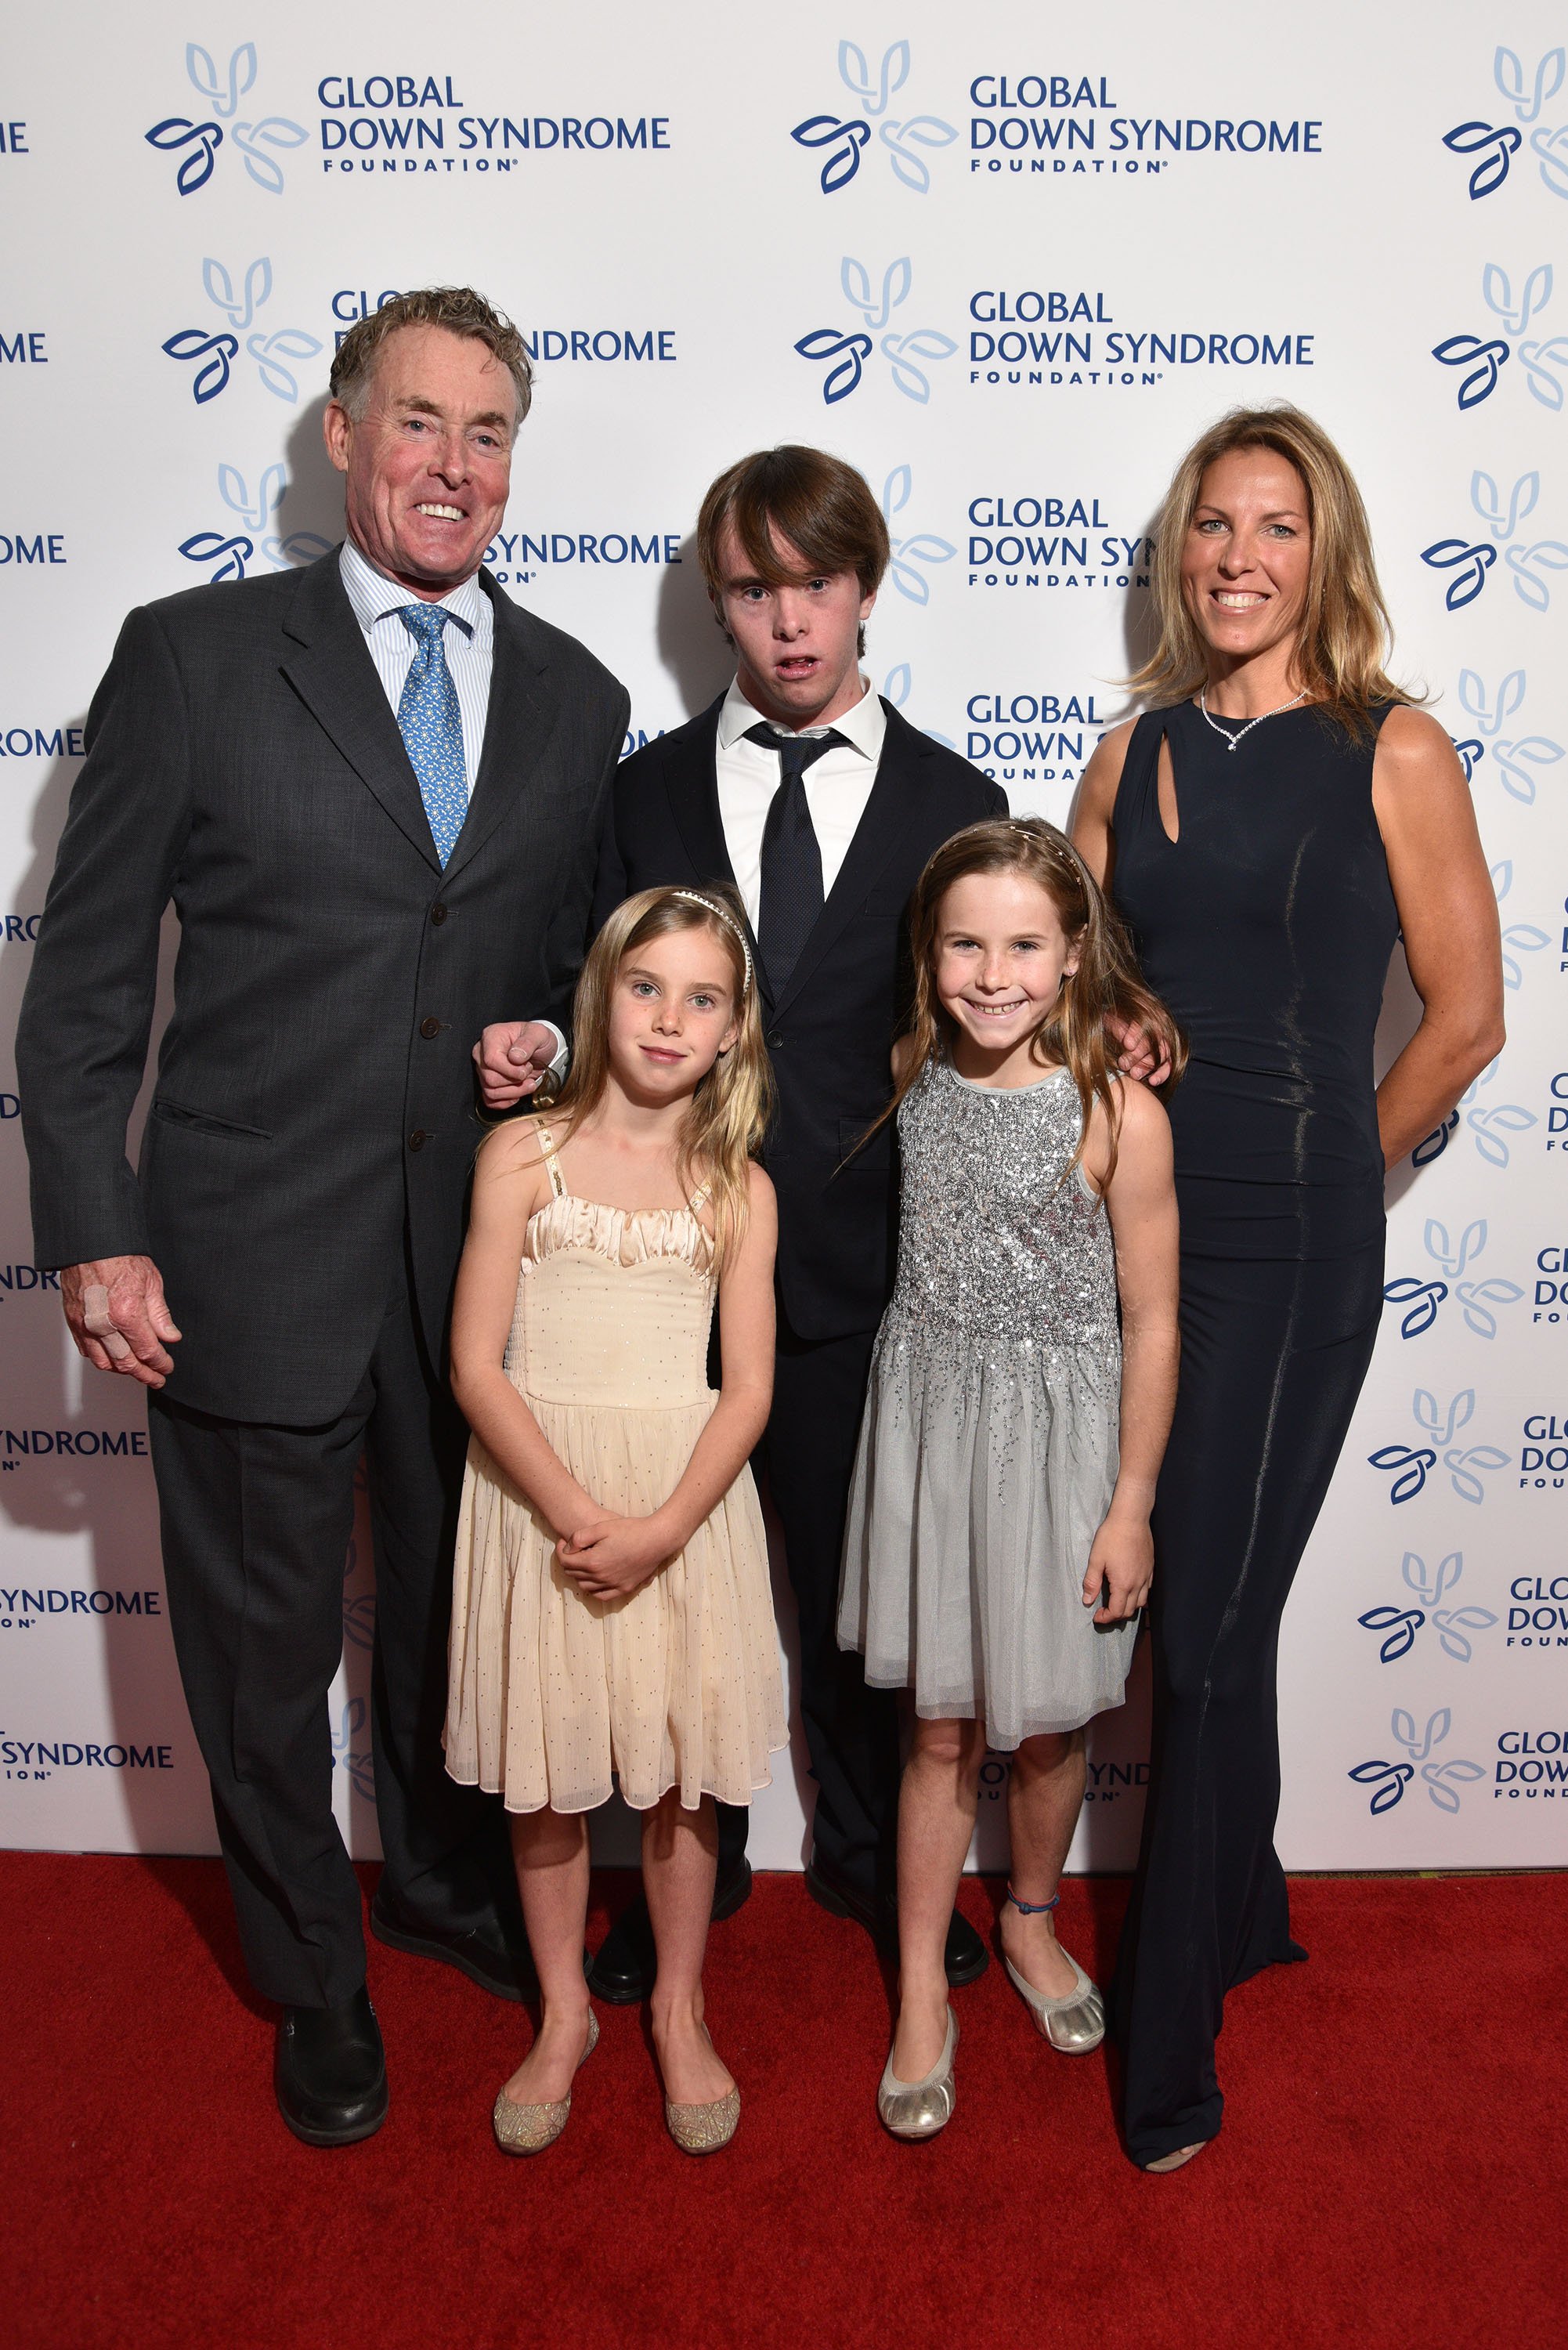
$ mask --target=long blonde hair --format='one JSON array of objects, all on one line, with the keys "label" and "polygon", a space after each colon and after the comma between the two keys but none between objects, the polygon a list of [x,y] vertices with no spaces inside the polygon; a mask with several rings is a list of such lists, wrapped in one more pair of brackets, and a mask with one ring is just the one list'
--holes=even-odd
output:
[{"label": "long blonde hair", "polygon": [[576,990],[573,1018],[573,1059],[568,1076],[549,1113],[570,1133],[600,1104],[608,1081],[610,1004],[616,978],[626,958],[654,938],[682,931],[706,930],[723,949],[732,972],[737,1039],[701,1079],[693,1095],[679,1132],[677,1172],[683,1188],[693,1191],[703,1181],[709,1186],[714,1216],[714,1274],[719,1274],[743,1234],[748,1219],[750,1168],[773,1114],[774,1090],[740,901],[727,888],[713,886],[700,891],[664,887],[644,890],[624,900],[607,918],[590,948]]},{"label": "long blonde hair", "polygon": [[1042,1066],[1064,1066],[1073,1076],[1082,1107],[1082,1132],[1067,1172],[1080,1162],[1094,1106],[1097,1101],[1106,1112],[1111,1145],[1106,1180],[1114,1173],[1120,1112],[1115,1079],[1116,1045],[1106,1032],[1107,1017],[1137,1024],[1171,1062],[1171,1084],[1186,1066],[1187,1048],[1173,1015],[1142,982],[1126,930],[1064,833],[1040,818],[987,820],[955,834],[934,853],[919,879],[911,903],[910,940],[914,971],[912,1047],[884,1118],[891,1117],[928,1067],[946,1051],[956,1031],[937,993],[934,975],[942,902],[955,882],[973,875],[1017,873],[1038,884],[1052,901],[1078,968],[1063,983],[1056,1003],[1031,1038],[1030,1058]]},{"label": "long blonde hair", "polygon": [[1275,406],[1231,411],[1199,437],[1175,468],[1157,526],[1151,586],[1160,632],[1156,650],[1126,683],[1161,707],[1189,698],[1206,682],[1209,672],[1205,643],[1183,593],[1180,563],[1207,471],[1235,450],[1262,447],[1285,458],[1303,482],[1311,535],[1310,565],[1295,664],[1301,685],[1355,733],[1365,731],[1369,711],[1377,704],[1421,699],[1392,682],[1383,666],[1392,645],[1389,617],[1378,581],[1366,509],[1348,465],[1323,429],[1301,410],[1283,402]]}]

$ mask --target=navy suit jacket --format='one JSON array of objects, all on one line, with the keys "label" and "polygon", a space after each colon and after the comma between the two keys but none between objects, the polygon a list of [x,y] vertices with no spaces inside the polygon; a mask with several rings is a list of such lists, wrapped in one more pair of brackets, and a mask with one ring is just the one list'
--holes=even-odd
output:
[{"label": "navy suit jacket", "polygon": [[[780,1207],[778,1284],[783,1322],[796,1337],[810,1342],[873,1330],[880,1317],[893,1272],[898,1179],[890,1126],[855,1150],[890,1096],[889,1049],[908,1014],[907,907],[916,880],[933,850],[964,825],[1007,813],[1004,793],[960,756],[913,728],[886,702],[887,732],[876,782],[843,865],[784,990],[776,1001],[760,978],[765,1032],[778,1091],[779,1112],[764,1154]],[[715,754],[722,697],[701,714],[626,759],[615,777],[594,896],[597,924],[627,895],[651,886],[734,882],[720,818]]]}]

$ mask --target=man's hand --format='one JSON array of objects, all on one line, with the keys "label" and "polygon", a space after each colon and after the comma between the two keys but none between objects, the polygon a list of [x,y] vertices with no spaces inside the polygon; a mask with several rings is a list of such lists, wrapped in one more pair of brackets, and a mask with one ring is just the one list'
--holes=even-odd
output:
[{"label": "man's hand", "polygon": [[607,1513],[586,1523],[556,1544],[556,1555],[563,1571],[585,1595],[603,1600],[629,1596],[654,1575],[679,1548],[657,1517],[629,1517]]},{"label": "man's hand", "polygon": [[560,1040],[554,1029],[540,1022],[494,1024],[485,1028],[472,1055],[479,1072],[483,1107],[492,1113],[508,1110],[534,1093],[561,1051]]},{"label": "man's hand", "polygon": [[[1125,1076],[1156,1086],[1163,1084],[1170,1076],[1170,1061],[1163,1053],[1157,1054],[1157,1045],[1139,1024],[1108,1016],[1105,1024],[1107,1034],[1120,1048],[1117,1066]],[[487,1035],[501,1032],[486,1031]]]},{"label": "man's hand", "polygon": [[1113,1507],[1095,1536],[1082,1589],[1083,1604],[1095,1608],[1095,1623],[1106,1625],[1129,1621],[1147,1603],[1153,1578],[1154,1560],[1152,1534],[1147,1514],[1141,1518],[1131,1513],[1119,1518]]},{"label": "man's hand", "polygon": [[174,1363],[166,1347],[182,1336],[168,1309],[161,1277],[152,1261],[145,1255],[122,1255],[62,1268],[60,1282],[66,1320],[78,1350],[95,1367],[124,1374],[152,1388],[161,1388]]}]

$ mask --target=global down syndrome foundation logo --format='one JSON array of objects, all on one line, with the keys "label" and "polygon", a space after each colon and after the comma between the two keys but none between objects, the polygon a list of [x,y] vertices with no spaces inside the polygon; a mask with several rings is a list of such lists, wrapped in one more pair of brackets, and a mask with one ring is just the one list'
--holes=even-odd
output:
[{"label": "global down syndrome foundation logo", "polygon": [[144,134],[147,144],[177,157],[176,187],[181,197],[194,194],[209,183],[226,134],[252,182],[270,193],[283,193],[286,180],[275,153],[296,150],[306,142],[306,128],[280,115],[267,115],[253,121],[235,120],[239,105],[256,82],[258,64],[255,44],[248,41],[234,49],[222,70],[207,49],[193,41],[186,45],[185,64],[188,79],[210,109],[210,120],[175,114],[160,120]]},{"label": "global down syndrome foundation logo", "polygon": [[1459,676],[1459,702],[1482,739],[1468,738],[1455,742],[1469,781],[1488,752],[1503,789],[1524,806],[1535,804],[1539,784],[1536,770],[1555,765],[1564,757],[1563,746],[1543,734],[1533,733],[1517,738],[1502,739],[1501,729],[1521,707],[1526,695],[1527,679],[1523,668],[1511,671],[1502,678],[1494,698],[1478,671],[1465,668]]},{"label": "global down syndrome foundation logo", "polygon": [[1390,1476],[1389,1500],[1394,1506],[1409,1502],[1421,1492],[1440,1458],[1454,1493],[1468,1503],[1480,1506],[1486,1498],[1484,1476],[1510,1464],[1511,1455],[1491,1445],[1456,1446],[1454,1438],[1471,1419],[1475,1408],[1475,1390],[1466,1389],[1454,1396],[1444,1408],[1428,1390],[1417,1389],[1413,1400],[1413,1417],[1433,1442],[1413,1448],[1398,1444],[1385,1445],[1368,1457],[1368,1464]]},{"label": "global down syndrome foundation logo", "polygon": [[863,51],[851,41],[838,43],[837,66],[840,81],[860,103],[861,113],[846,117],[831,111],[808,117],[794,126],[790,134],[796,145],[823,153],[818,177],[822,193],[830,196],[853,182],[871,145],[874,127],[877,140],[887,151],[892,173],[902,185],[920,195],[929,192],[930,173],[923,154],[953,145],[959,135],[954,126],[930,114],[916,114],[898,120],[888,116],[888,104],[909,79],[911,63],[910,45],[906,38],[889,46],[874,74]]},{"label": "global down syndrome foundation logo", "polygon": [[1433,1805],[1450,1814],[1459,1812],[1462,1788],[1486,1777],[1483,1766],[1469,1759],[1454,1758],[1435,1762],[1429,1759],[1434,1749],[1447,1742],[1451,1727],[1451,1709],[1444,1707],[1432,1713],[1418,1733],[1413,1715],[1404,1708],[1396,1709],[1391,1717],[1392,1736],[1407,1759],[1397,1762],[1377,1756],[1349,1769],[1348,1778],[1371,1791],[1368,1809],[1375,1817],[1395,1809],[1418,1774]]},{"label": "global down syndrome foundation logo", "polygon": [[841,260],[840,286],[846,301],[863,318],[863,328],[846,332],[833,326],[815,328],[794,343],[797,355],[828,368],[821,387],[825,404],[844,400],[860,386],[867,363],[877,350],[889,364],[894,388],[921,405],[929,402],[931,385],[924,368],[952,357],[959,347],[951,338],[929,326],[888,332],[893,313],[907,304],[914,284],[911,262],[907,255],[888,264],[874,294],[871,274],[861,261],[849,255]]},{"label": "global down syndrome foundation logo", "polygon": [[[1519,1284],[1496,1277],[1479,1282],[1457,1280],[1487,1247],[1488,1225],[1485,1219],[1475,1219],[1451,1244],[1447,1228],[1437,1219],[1428,1219],[1423,1238],[1428,1253],[1456,1284],[1455,1293],[1465,1325],[1475,1335],[1489,1341],[1497,1336],[1497,1308],[1518,1303],[1525,1294]],[[1417,1275],[1400,1276],[1384,1285],[1385,1301],[1403,1307],[1399,1333],[1404,1340],[1415,1339],[1435,1327],[1440,1307],[1451,1294],[1448,1281]]]},{"label": "global down syndrome foundation logo", "polygon": [[1495,1627],[1497,1616],[1481,1607],[1443,1607],[1438,1605],[1445,1594],[1456,1587],[1463,1574],[1463,1554],[1452,1551],[1429,1571],[1421,1556],[1407,1552],[1402,1562],[1402,1580],[1421,1605],[1416,1607],[1386,1605],[1372,1607],[1357,1617],[1359,1626],[1380,1636],[1378,1655],[1380,1663],[1392,1664],[1411,1654],[1417,1634],[1430,1620],[1443,1653],[1457,1663],[1469,1663],[1473,1658],[1472,1635]]},{"label": "global down syndrome foundation logo", "polygon": [[1524,339],[1524,328],[1551,303],[1554,273],[1549,261],[1529,270],[1516,299],[1509,275],[1496,264],[1487,264],[1482,274],[1482,298],[1501,326],[1502,333],[1484,338],[1469,333],[1452,334],[1432,348],[1432,356],[1443,366],[1465,370],[1457,387],[1457,403],[1461,411],[1478,406],[1495,391],[1503,368],[1516,353],[1532,397],[1546,409],[1559,412],[1564,405],[1564,389],[1557,369],[1568,366],[1568,335]]},{"label": "global down syndrome foundation logo", "polygon": [[298,403],[300,385],[290,363],[317,357],[324,348],[320,340],[296,327],[247,333],[258,312],[270,301],[274,288],[273,265],[268,255],[254,258],[241,276],[211,256],[202,262],[202,286],[209,300],[230,323],[226,331],[191,327],[174,332],[160,346],[170,359],[195,368],[190,384],[194,403],[203,405],[217,398],[230,384],[232,366],[240,354],[242,335],[245,354],[254,362],[263,388],[289,405]]},{"label": "global down syndrome foundation logo", "polygon": [[245,526],[244,531],[206,530],[195,532],[180,543],[179,553],[192,562],[209,567],[209,583],[244,579],[248,566],[257,555],[275,570],[303,567],[330,550],[331,542],[318,534],[303,530],[283,533],[266,528],[280,508],[289,485],[284,466],[276,463],[261,470],[254,496],[244,475],[237,468],[223,463],[216,471],[219,498]]},{"label": "global down syndrome foundation logo", "polygon": [[1518,477],[1505,497],[1494,477],[1479,468],[1470,476],[1471,508],[1484,524],[1489,536],[1477,541],[1458,534],[1434,542],[1421,551],[1421,562],[1433,568],[1452,573],[1444,594],[1445,608],[1453,612],[1463,608],[1480,596],[1500,555],[1520,599],[1536,612],[1546,612],[1552,600],[1548,575],[1568,568],[1568,545],[1553,537],[1530,541],[1516,533],[1537,507],[1542,480],[1537,470]]},{"label": "global down syndrome foundation logo", "polygon": [[1511,166],[1528,140],[1531,154],[1537,163],[1541,184],[1552,194],[1568,199],[1568,123],[1553,129],[1538,122],[1544,107],[1563,90],[1566,61],[1563,47],[1547,52],[1529,69],[1513,50],[1500,45],[1493,56],[1493,78],[1496,88],[1511,111],[1515,120],[1495,124],[1483,116],[1469,119],[1442,134],[1442,145],[1469,162],[1468,192],[1473,202],[1499,192],[1509,178]]}]

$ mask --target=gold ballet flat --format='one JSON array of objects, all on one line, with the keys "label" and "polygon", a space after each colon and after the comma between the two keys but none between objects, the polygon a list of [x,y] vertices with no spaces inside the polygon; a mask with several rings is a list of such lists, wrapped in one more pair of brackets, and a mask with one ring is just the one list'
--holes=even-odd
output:
[{"label": "gold ballet flat", "polygon": [[956,2105],[954,2062],[960,2025],[950,2005],[946,2035],[939,2062],[921,2081],[911,2084],[901,2081],[893,2074],[891,2051],[877,2090],[877,2114],[883,2125],[894,2137],[911,2141],[932,2137],[945,2126]]},{"label": "gold ballet flat", "polygon": [[706,2104],[677,2104],[665,2098],[665,2117],[670,2136],[682,2150],[691,2155],[703,2155],[723,2148],[736,2134],[741,2106],[739,2087],[732,2086],[722,2098]]},{"label": "gold ballet flat", "polygon": [[[571,2109],[571,2095],[556,2102],[517,2104],[508,2098],[504,2088],[497,2095],[493,2113],[493,2126],[497,2144],[505,2153],[521,2155],[540,2152],[555,2142],[564,2130]],[[587,2040],[578,2068],[597,2046],[599,2035],[597,2017],[590,2008]]]},{"label": "gold ballet flat", "polygon": [[1058,2052],[1073,2054],[1088,2054],[1099,2046],[1106,2034],[1105,2005],[1099,1989],[1064,1950],[1063,1953],[1074,1970],[1076,1983],[1072,1992],[1053,2000],[1039,1992],[1003,1953],[1005,1971],[1033,2014],[1037,2029]]}]

